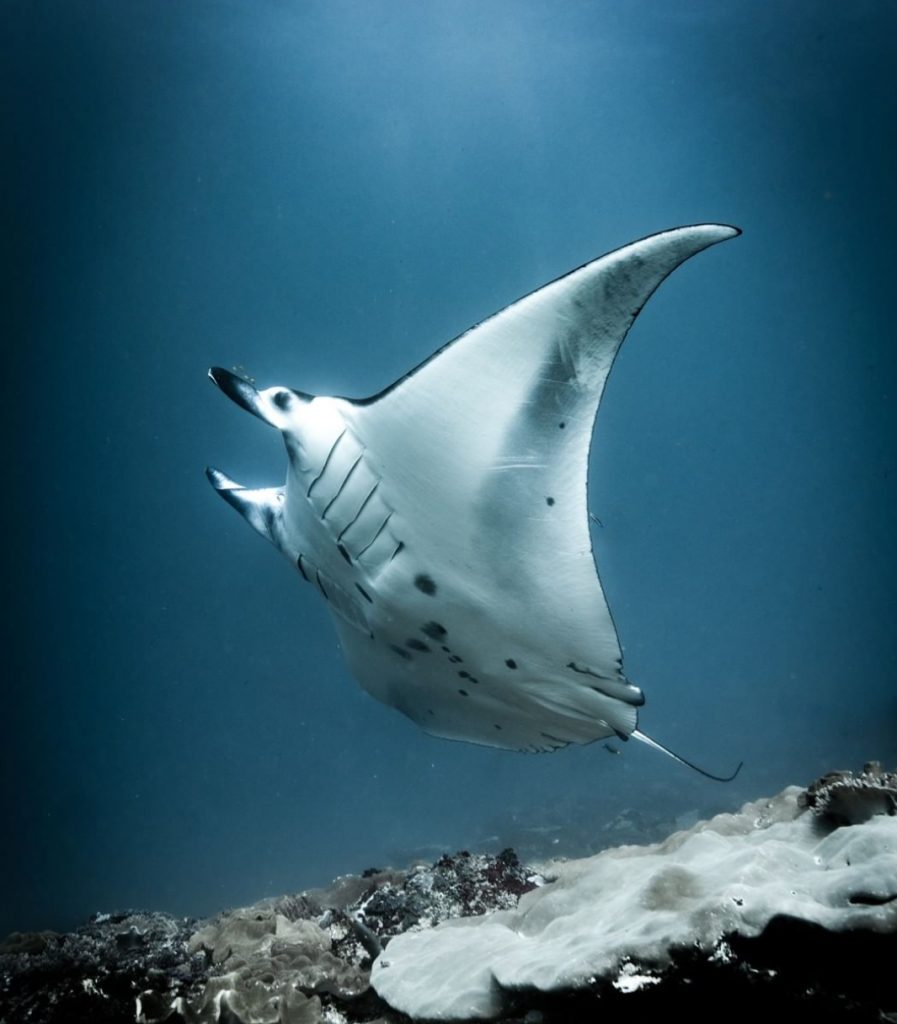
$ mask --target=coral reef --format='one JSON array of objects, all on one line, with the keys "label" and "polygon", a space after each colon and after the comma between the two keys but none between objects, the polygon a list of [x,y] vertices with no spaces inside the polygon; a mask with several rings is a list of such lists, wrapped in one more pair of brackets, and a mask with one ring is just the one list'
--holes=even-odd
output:
[{"label": "coral reef", "polygon": [[879,761],[866,763],[860,775],[844,770],[829,773],[812,783],[799,798],[799,805],[810,809],[822,819],[835,826],[860,824],[876,814],[897,815],[897,772],[884,771]]},{"label": "coral reef", "polygon": [[[731,961],[737,947],[744,955],[745,941],[761,938],[771,925],[800,933],[817,928],[828,934],[884,936],[883,942],[870,941],[875,949],[893,948],[897,924],[897,819],[888,813],[870,814],[854,826],[838,827],[829,816],[807,813],[809,792],[821,792],[819,782],[805,792],[793,786],[775,797],[746,804],[739,813],[719,815],[653,845],[613,848],[588,859],[556,865],[554,883],[522,897],[516,909],[467,920],[454,920],[428,931],[397,936],[373,965],[372,986],[392,1006],[414,1018],[449,1020],[492,1019],[555,993],[617,991],[624,993],[661,985],[668,974]],[[840,777],[839,791],[880,793],[880,787]],[[774,970],[788,969],[787,943],[783,960]]]},{"label": "coral reef", "polygon": [[554,861],[539,870],[521,865],[511,849],[494,856],[463,852],[403,871],[373,869],[337,879],[330,887],[268,899],[200,922],[138,911],[96,915],[76,932],[13,934],[0,945],[0,1024],[106,1024],[135,1020],[140,1024],[399,1024],[411,1019],[530,1021],[547,1024],[685,1014],[696,1020],[715,1020],[736,1003],[742,1015],[775,1011],[793,1021],[897,1022],[897,1001],[891,981],[897,957],[897,824],[894,775],[871,762],[862,773],[832,772],[802,791],[796,787],[674,833],[658,844],[616,847],[580,861]]}]

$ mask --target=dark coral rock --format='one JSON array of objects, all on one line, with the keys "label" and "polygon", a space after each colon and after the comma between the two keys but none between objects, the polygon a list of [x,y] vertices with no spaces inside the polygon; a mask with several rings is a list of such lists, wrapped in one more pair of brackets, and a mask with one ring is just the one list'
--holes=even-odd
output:
[{"label": "dark coral rock", "polygon": [[186,947],[194,926],[190,919],[176,919],[162,913],[125,912],[95,915],[86,925],[64,936],[46,932],[25,935],[16,932],[0,946],[0,1021],[40,1024],[108,1024],[135,1020],[135,998],[140,991],[153,986],[165,992],[169,1001],[179,995],[190,995],[201,990],[209,973],[209,964],[204,954],[191,955]]},{"label": "dark coral rock", "polygon": [[442,857],[436,864],[403,871],[369,869],[363,876],[344,876],[325,889],[282,896],[198,922],[135,912],[97,916],[76,932],[62,935],[51,932],[11,935],[0,947],[0,1023],[5,1024],[115,1024],[137,1021],[141,1024],[318,1024],[322,1022],[398,1022],[402,1018],[383,1004],[369,986],[370,964],[391,936],[409,928],[429,926],[443,920],[515,906],[520,895],[537,885],[537,877],[520,865],[514,852],[508,849],[498,856],[462,854]]},{"label": "dark coral rock", "polygon": [[862,773],[857,774],[846,770],[831,772],[814,781],[799,798],[800,805],[810,809],[826,824],[835,827],[859,824],[878,814],[897,815],[897,772],[888,772],[883,770],[880,762],[874,761],[865,764]]},{"label": "dark coral rock", "polygon": [[515,907],[522,894],[536,887],[540,877],[520,864],[513,850],[508,849],[497,855],[472,855],[467,851],[441,857],[434,865],[413,867],[403,879],[373,886],[356,903],[352,909],[362,916],[365,923],[384,941],[396,934],[416,927],[432,925],[449,918],[464,917]]}]

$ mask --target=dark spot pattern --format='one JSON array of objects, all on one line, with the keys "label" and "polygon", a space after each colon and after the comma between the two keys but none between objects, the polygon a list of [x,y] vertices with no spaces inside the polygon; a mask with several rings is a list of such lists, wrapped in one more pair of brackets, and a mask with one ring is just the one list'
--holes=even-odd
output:
[{"label": "dark spot pattern", "polygon": [[458,691],[460,695],[464,696],[465,697],[469,696],[468,692],[467,691],[463,689],[459,689]]},{"label": "dark spot pattern", "polygon": [[435,641],[440,640],[446,636],[447,630],[439,622],[431,621],[421,626],[421,631],[431,639]]},{"label": "dark spot pattern", "polygon": [[424,642],[416,638],[410,638],[406,640],[406,646],[411,649],[421,652],[430,652],[431,648]]},{"label": "dark spot pattern", "polygon": [[394,644],[390,644],[390,649],[402,658],[406,660],[412,660],[411,655],[403,648],[399,646]]},{"label": "dark spot pattern", "polygon": [[356,583],[355,585],[357,589],[361,594],[369,603],[373,603],[373,599],[369,594],[360,584]]},{"label": "dark spot pattern", "polygon": [[458,673],[459,677],[464,678],[470,678],[470,673],[464,670],[460,670]]},{"label": "dark spot pattern", "polygon": [[566,423],[562,421],[558,423],[559,429],[565,429]]},{"label": "dark spot pattern", "polygon": [[447,646],[443,645],[441,649],[445,652],[447,653],[451,653],[451,649]]},{"label": "dark spot pattern", "polygon": [[517,668],[517,664],[515,660],[511,658],[507,658],[505,663],[508,668],[513,670]]},{"label": "dark spot pattern", "polygon": [[499,731],[501,731],[502,730],[502,726],[498,724],[494,724],[494,728]]},{"label": "dark spot pattern", "polygon": [[456,664],[459,663],[463,663],[463,659],[460,656],[452,654],[448,659],[451,662]]},{"label": "dark spot pattern", "polygon": [[546,498],[546,503],[548,506],[552,506],[556,503],[554,497],[549,496],[547,497]]},{"label": "dark spot pattern", "polygon": [[429,596],[435,595],[437,588],[436,584],[432,578],[426,574],[419,574],[415,576],[414,584],[417,589],[423,593]]}]

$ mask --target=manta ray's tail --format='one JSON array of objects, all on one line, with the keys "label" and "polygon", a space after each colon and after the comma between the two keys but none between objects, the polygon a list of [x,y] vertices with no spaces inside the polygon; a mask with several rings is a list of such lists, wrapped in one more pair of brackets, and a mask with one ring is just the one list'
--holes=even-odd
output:
[{"label": "manta ray's tail", "polygon": [[630,734],[635,738],[648,745],[660,751],[680,763],[706,777],[721,782],[728,782],[734,780],[744,763],[740,761],[734,772],[727,776],[722,776],[714,774],[701,768],[658,742],[638,729],[636,729]]}]

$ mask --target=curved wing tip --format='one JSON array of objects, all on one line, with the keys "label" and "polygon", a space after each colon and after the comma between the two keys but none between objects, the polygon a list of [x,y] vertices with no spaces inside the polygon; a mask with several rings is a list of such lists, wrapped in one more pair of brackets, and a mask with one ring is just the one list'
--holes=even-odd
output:
[{"label": "curved wing tip", "polygon": [[699,230],[707,233],[712,236],[712,244],[732,238],[740,236],[743,232],[739,227],[728,224],[711,222],[709,223],[693,225],[690,229],[686,228],[683,230]]}]

